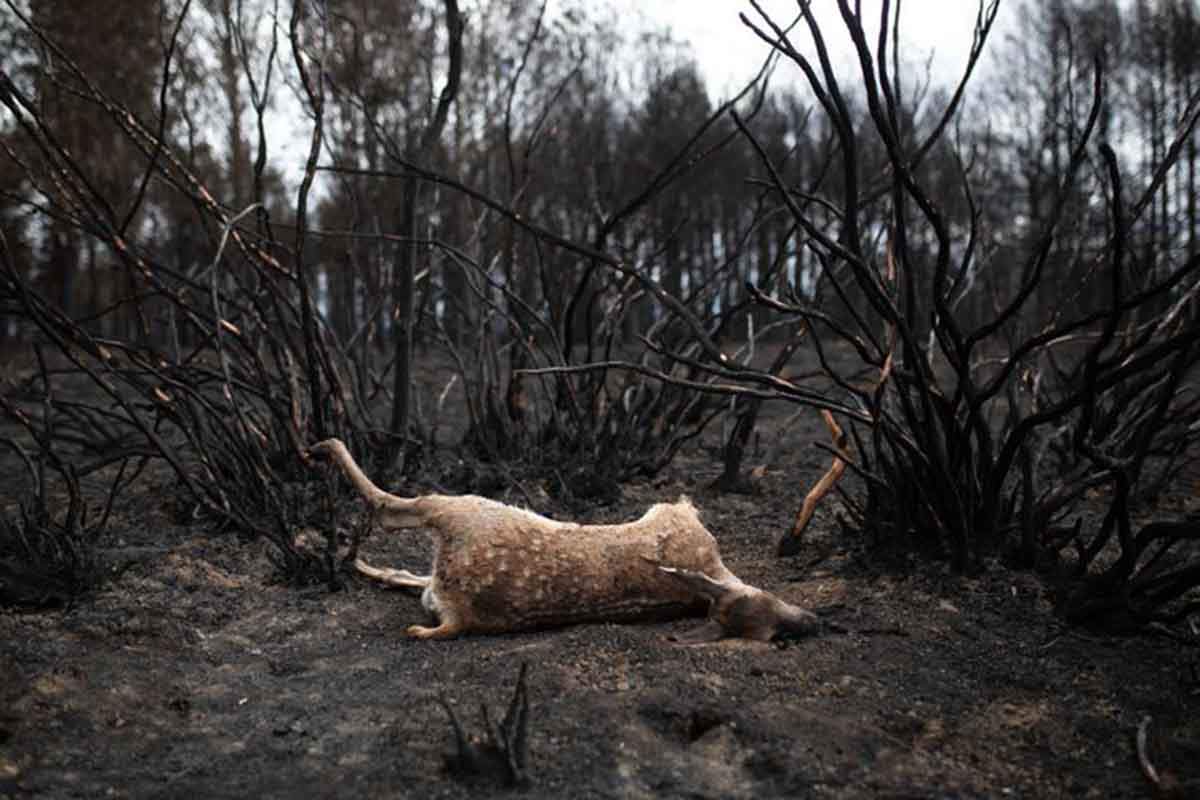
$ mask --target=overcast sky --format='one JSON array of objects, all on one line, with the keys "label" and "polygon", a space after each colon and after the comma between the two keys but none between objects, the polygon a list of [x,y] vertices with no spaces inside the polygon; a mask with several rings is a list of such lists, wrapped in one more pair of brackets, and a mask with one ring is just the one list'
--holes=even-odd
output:
[{"label": "overcast sky", "polygon": [[[614,0],[627,13],[669,27],[678,38],[690,41],[713,94],[724,97],[755,74],[769,48],[738,19],[739,11],[756,20],[754,9],[747,0]],[[977,9],[977,0],[906,0],[901,7],[901,37],[905,44],[902,58],[921,71],[931,57],[934,78],[948,84],[960,75],[970,48]],[[835,60],[851,67],[849,42],[835,0],[814,0],[813,6]],[[790,22],[797,13],[797,0],[761,0],[760,4],[782,26]],[[1016,2],[1002,3],[990,41],[993,45],[1010,25],[1012,16],[1018,12]],[[815,54],[805,29],[792,40],[804,54]],[[878,18],[881,0],[863,0],[862,7],[872,21]],[[788,71],[777,73],[776,81],[801,78],[798,69],[789,66]],[[873,38],[876,25],[868,30]]]}]

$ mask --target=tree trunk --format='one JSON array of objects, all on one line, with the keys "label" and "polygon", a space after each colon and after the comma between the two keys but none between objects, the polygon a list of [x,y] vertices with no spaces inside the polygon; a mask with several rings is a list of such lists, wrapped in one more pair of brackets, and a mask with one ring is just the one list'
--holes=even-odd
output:
[{"label": "tree trunk", "polygon": [[[399,226],[400,242],[393,281],[393,311],[395,316],[393,401],[390,430],[391,441],[386,452],[387,463],[402,466],[401,457],[406,455],[411,401],[411,371],[413,324],[416,309],[414,303],[414,282],[417,247],[413,240],[416,229],[416,210],[420,183],[411,175],[403,180]],[[457,0],[445,0],[446,24],[448,34],[449,68],[447,78],[433,115],[428,122],[417,145],[409,148],[408,159],[412,162],[419,162],[428,156],[446,125],[449,109],[457,94],[461,75],[464,18],[459,13]]]},{"label": "tree trunk", "polygon": [[402,184],[398,235],[401,240],[398,246],[396,268],[393,284],[394,365],[393,400],[390,428],[392,439],[388,452],[388,463],[394,463],[406,452],[411,399],[412,330],[415,311],[414,298],[414,281],[417,246],[415,242],[416,212],[419,185],[417,177],[406,177]]}]

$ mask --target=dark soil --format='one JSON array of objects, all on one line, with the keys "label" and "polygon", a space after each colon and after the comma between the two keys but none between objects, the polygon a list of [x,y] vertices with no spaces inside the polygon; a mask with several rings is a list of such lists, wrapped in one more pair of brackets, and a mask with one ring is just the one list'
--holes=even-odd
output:
[{"label": "dark soil", "polygon": [[[522,663],[528,664],[530,797],[580,797],[1147,797],[1150,792],[1134,757],[1135,728],[1151,714],[1155,764],[1192,780],[1200,776],[1200,671],[1197,650],[1160,636],[1117,637],[1065,628],[1053,614],[1047,590],[1036,577],[997,566],[979,577],[955,577],[927,561],[907,570],[876,565],[833,522],[834,501],[821,510],[798,557],[777,559],[774,546],[825,459],[809,442],[825,435],[816,416],[788,432],[796,447],[762,479],[759,496],[709,494],[704,488],[720,473],[719,464],[696,448],[653,484],[625,486],[618,503],[582,513],[589,522],[638,516],[651,502],[692,494],[731,568],[744,579],[822,613],[844,631],[772,646],[737,642],[682,647],[668,640],[699,622],[582,626],[525,634],[418,643],[402,636],[405,626],[424,619],[418,598],[349,576],[342,592],[277,584],[261,544],[173,521],[169,485],[147,481],[125,497],[103,545],[124,569],[96,592],[64,611],[0,610],[0,797],[259,797],[292,798],[472,797],[494,789],[458,782],[443,769],[454,744],[441,694],[468,728],[480,732],[479,704],[502,716]],[[429,557],[424,535],[369,538],[363,552],[376,564],[421,568]],[[0,501],[10,504],[20,485],[0,481]]]}]

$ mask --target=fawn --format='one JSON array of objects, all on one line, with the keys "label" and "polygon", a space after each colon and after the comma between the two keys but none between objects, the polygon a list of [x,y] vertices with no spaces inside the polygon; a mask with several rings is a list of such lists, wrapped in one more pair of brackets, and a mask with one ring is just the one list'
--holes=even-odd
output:
[{"label": "fawn", "polygon": [[680,639],[694,644],[729,637],[766,641],[778,635],[807,635],[819,629],[817,616],[740,580],[723,564],[715,540],[688,499],[653,505],[640,519],[617,525],[585,525],[557,521],[483,497],[432,495],[404,498],[385,493],[367,478],[342,442],[331,438],[312,446],[310,454],[332,459],[371,506],[384,529],[428,528],[433,531],[434,555],[431,575],[418,575],[406,570],[374,567],[359,559],[354,564],[359,572],[393,586],[423,589],[422,605],[438,619],[437,626],[410,625],[408,635],[423,639],[449,638],[468,633],[500,633],[576,623],[678,617],[707,610],[707,624]]}]

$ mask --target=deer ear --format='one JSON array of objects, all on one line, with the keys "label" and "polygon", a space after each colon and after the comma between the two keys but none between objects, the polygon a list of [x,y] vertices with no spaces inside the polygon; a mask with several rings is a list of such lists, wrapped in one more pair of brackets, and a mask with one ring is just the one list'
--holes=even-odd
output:
[{"label": "deer ear", "polygon": [[659,565],[658,569],[665,573],[670,575],[683,582],[695,593],[711,600],[715,600],[730,591],[731,587],[701,572],[690,570],[663,566]]}]

